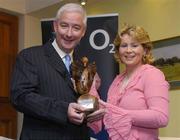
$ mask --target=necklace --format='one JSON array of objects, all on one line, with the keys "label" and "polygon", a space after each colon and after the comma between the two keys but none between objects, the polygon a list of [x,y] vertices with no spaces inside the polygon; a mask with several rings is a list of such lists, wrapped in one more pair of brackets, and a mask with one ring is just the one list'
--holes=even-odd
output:
[{"label": "necklace", "polygon": [[122,83],[123,83],[124,86],[127,86],[128,82],[129,84],[129,79],[131,79],[127,76],[124,77],[126,78],[124,78]]}]

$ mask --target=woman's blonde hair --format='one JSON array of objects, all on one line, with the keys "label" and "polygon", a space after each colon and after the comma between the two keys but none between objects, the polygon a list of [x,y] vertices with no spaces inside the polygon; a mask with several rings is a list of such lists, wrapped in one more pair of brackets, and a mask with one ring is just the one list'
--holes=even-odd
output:
[{"label": "woman's blonde hair", "polygon": [[119,49],[121,42],[121,37],[126,34],[130,36],[137,41],[142,45],[146,52],[146,53],[143,57],[142,62],[145,64],[149,64],[153,63],[154,57],[153,59],[152,52],[151,53],[153,46],[151,40],[150,42],[150,38],[148,34],[143,28],[139,26],[135,26],[127,24],[124,24],[124,25],[120,33],[120,35],[118,34],[115,39],[114,42],[115,48],[115,52],[114,56],[117,61],[120,62]]}]

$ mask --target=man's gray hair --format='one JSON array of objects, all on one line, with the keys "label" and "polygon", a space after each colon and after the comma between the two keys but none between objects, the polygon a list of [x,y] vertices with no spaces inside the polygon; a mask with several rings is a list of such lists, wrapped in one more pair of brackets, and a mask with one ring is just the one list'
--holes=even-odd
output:
[{"label": "man's gray hair", "polygon": [[56,20],[58,20],[64,12],[80,12],[78,13],[82,14],[83,18],[83,22],[86,27],[87,23],[87,17],[86,12],[82,6],[76,3],[70,3],[66,4],[59,8],[59,10],[57,12],[56,16]]}]

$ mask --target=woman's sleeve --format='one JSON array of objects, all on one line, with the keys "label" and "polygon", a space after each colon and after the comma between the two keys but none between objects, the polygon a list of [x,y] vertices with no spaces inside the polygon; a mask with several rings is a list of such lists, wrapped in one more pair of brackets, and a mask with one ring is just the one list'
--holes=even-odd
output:
[{"label": "woman's sleeve", "polygon": [[[98,120],[100,121],[97,121],[90,123],[87,124],[88,126],[89,127],[96,133],[100,132],[102,129],[102,120]],[[99,99],[100,99],[98,92],[96,89],[95,84],[93,84],[90,90],[89,94],[94,96]]]},{"label": "woman's sleeve", "polygon": [[125,140],[132,139],[133,133],[131,133],[132,120],[129,115],[129,114],[125,113],[127,112],[118,107],[108,103],[106,105],[107,112],[104,117],[103,121],[106,129],[108,133],[110,138],[113,140]]},{"label": "woman's sleeve", "polygon": [[95,86],[95,85],[94,83],[91,87],[89,94],[94,96],[99,99],[100,99],[100,97],[97,90]]},{"label": "woman's sleeve", "polygon": [[160,70],[156,69],[151,69],[151,70],[147,72],[145,77],[144,80],[145,85],[144,88],[144,93],[146,100],[146,104],[147,102],[148,109],[144,110],[126,110],[127,113],[131,116],[133,125],[149,128],[157,128],[164,127],[168,124],[169,116],[169,94],[168,96],[169,85],[167,81],[165,79],[164,75]]},{"label": "woman's sleeve", "polygon": [[90,127],[94,132],[96,134],[102,130],[102,120],[98,120],[100,121],[96,121],[89,123],[87,123],[88,127]]}]

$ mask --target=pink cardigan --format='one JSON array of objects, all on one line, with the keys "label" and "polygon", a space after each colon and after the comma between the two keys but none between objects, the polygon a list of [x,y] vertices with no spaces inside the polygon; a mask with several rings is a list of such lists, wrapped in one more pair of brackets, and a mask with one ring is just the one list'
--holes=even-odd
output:
[{"label": "pink cardigan", "polygon": [[[169,85],[165,78],[163,73],[158,69],[153,66],[147,64],[141,66],[132,76],[127,86],[124,90],[120,92],[119,88],[121,84],[123,77],[124,79],[125,72],[117,76],[114,80],[109,89],[108,93],[108,97],[106,105],[107,112],[102,120],[88,124],[97,134],[101,129],[103,122],[109,135],[109,140],[158,140],[158,128],[165,127],[168,123],[169,115],[168,108],[169,100],[168,93]],[[91,94],[99,97],[96,90],[92,86]]]}]

